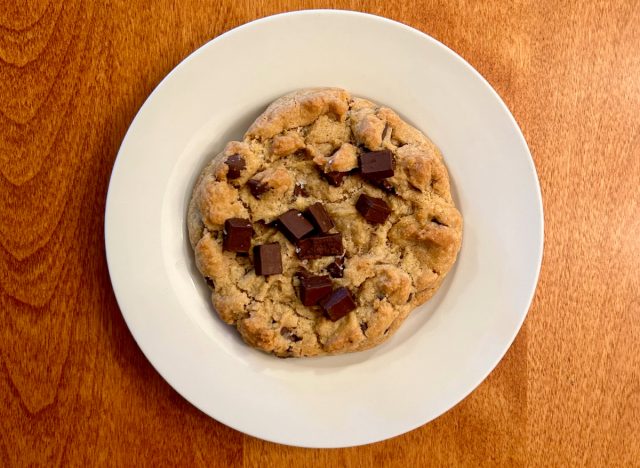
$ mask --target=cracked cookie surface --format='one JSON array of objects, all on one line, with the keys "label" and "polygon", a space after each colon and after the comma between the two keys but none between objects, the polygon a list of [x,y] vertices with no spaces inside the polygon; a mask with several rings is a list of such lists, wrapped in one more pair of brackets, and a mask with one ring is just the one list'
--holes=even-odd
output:
[{"label": "cracked cookie surface", "polygon": [[[414,308],[428,300],[437,290],[456,259],[461,244],[462,218],[451,198],[448,174],[439,150],[425,135],[405,122],[391,109],[350,95],[347,91],[335,88],[318,88],[298,91],[279,98],[252,124],[241,141],[232,141],[206,166],[195,185],[188,213],[188,229],[198,268],[212,289],[212,302],[221,319],[237,328],[245,342],[254,347],[281,357],[295,357],[345,353],[371,348],[390,337]],[[344,255],[301,259],[294,243],[274,226],[274,220],[292,208],[302,212],[320,201],[335,225],[332,231],[341,233]],[[281,252],[282,274],[256,275],[252,248],[246,253],[224,250],[225,222],[232,218],[248,219],[253,228],[252,246],[279,243]],[[334,322],[319,306],[304,306],[300,299],[300,270],[313,275],[330,275],[334,288],[347,288],[353,296],[355,308]],[[365,153],[385,150],[393,155],[393,176],[382,179],[367,179],[359,172],[360,156]],[[391,212],[383,223],[371,224],[355,207],[362,194],[385,201]]]}]

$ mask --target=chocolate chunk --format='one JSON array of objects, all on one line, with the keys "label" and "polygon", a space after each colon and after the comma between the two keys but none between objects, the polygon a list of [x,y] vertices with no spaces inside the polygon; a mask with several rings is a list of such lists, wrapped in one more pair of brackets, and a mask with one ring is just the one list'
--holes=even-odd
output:
[{"label": "chocolate chunk", "polygon": [[205,276],[205,280],[207,284],[211,289],[215,289],[215,284],[212,278],[207,276]]},{"label": "chocolate chunk", "polygon": [[292,209],[277,217],[277,228],[290,240],[295,243],[296,242],[313,231],[313,225],[304,217],[300,211]]},{"label": "chocolate chunk", "polygon": [[318,202],[309,207],[305,212],[306,217],[310,220],[313,225],[319,232],[324,234],[328,232],[334,225],[333,221],[322,204]]},{"label": "chocolate chunk", "polygon": [[329,276],[308,276],[300,279],[300,298],[303,305],[310,306],[317,304],[319,300],[321,300],[332,292],[332,283]]},{"label": "chocolate chunk", "polygon": [[356,203],[356,208],[367,221],[372,224],[381,224],[385,222],[391,212],[389,205],[382,199],[369,196],[362,193]]},{"label": "chocolate chunk", "polygon": [[236,218],[230,218],[225,221],[223,233],[223,249],[228,251],[237,252],[249,252],[251,245],[251,240],[253,233],[252,223],[248,219]]},{"label": "chocolate chunk", "polygon": [[299,278],[301,280],[308,277],[315,276],[313,274],[304,268],[300,268],[295,274],[294,272],[294,276]]},{"label": "chocolate chunk", "polygon": [[387,180],[385,179],[375,180],[371,179],[373,180],[369,180],[372,184],[373,185],[390,194],[394,195],[396,194],[396,190],[394,186]]},{"label": "chocolate chunk", "polygon": [[361,322],[360,325],[361,330],[363,334],[365,333],[368,328],[368,323],[366,322]]},{"label": "chocolate chunk", "polygon": [[318,258],[323,256],[342,255],[344,250],[342,244],[342,235],[339,233],[333,234],[321,235],[308,238],[302,240],[297,243],[296,251],[300,259],[305,259]]},{"label": "chocolate chunk", "polygon": [[391,126],[387,123],[386,122],[384,129],[383,128],[382,139],[383,141],[387,139],[387,137],[390,137],[392,130]]},{"label": "chocolate chunk", "polygon": [[299,197],[297,196],[308,197],[308,193],[303,185],[299,183],[296,183],[294,187],[294,196]]},{"label": "chocolate chunk", "polygon": [[292,330],[287,327],[283,327],[280,331],[280,334],[285,338],[291,341],[296,342],[300,341],[303,339],[294,333],[293,334]]},{"label": "chocolate chunk", "polygon": [[235,154],[228,157],[225,162],[228,166],[227,179],[229,180],[238,179],[241,175],[241,171],[246,168],[246,164],[244,158],[237,154]]},{"label": "chocolate chunk", "polygon": [[356,308],[355,302],[349,290],[345,287],[341,287],[332,292],[330,295],[320,301],[319,304],[332,321],[336,321],[343,317]]},{"label": "chocolate chunk", "polygon": [[344,178],[347,173],[345,172],[336,172],[338,171],[330,172],[326,173],[321,171],[322,176],[328,181],[330,185],[337,187],[341,185]]},{"label": "chocolate chunk", "polygon": [[362,176],[369,179],[377,180],[394,176],[393,161],[393,156],[390,150],[383,150],[381,151],[374,151],[365,153],[360,156],[360,167]]},{"label": "chocolate chunk", "polygon": [[344,270],[344,257],[336,257],[334,261],[328,265],[327,265],[326,269],[330,276],[334,278],[342,278]]},{"label": "chocolate chunk", "polygon": [[272,243],[255,246],[253,250],[254,256],[254,266],[256,274],[265,276],[275,274],[279,274],[283,272],[281,253],[281,248],[279,243]]},{"label": "chocolate chunk", "polygon": [[262,229],[266,229],[272,227],[269,222],[268,224],[264,219],[259,219],[261,220],[257,220],[253,223],[255,227]]},{"label": "chocolate chunk", "polygon": [[269,185],[258,180],[254,179],[251,179],[247,181],[248,188],[249,186],[250,191],[254,197],[259,199],[261,195],[269,190]]}]

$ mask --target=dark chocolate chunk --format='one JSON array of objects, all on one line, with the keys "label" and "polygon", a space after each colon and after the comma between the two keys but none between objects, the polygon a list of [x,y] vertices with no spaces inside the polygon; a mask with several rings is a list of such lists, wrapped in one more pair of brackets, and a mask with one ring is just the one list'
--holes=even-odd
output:
[{"label": "dark chocolate chunk", "polygon": [[332,283],[329,276],[308,276],[300,279],[300,298],[303,305],[310,306],[317,304],[319,300],[321,300],[332,292]]},{"label": "dark chocolate chunk", "polygon": [[396,194],[396,190],[394,186],[387,180],[385,179],[376,180],[370,179],[372,180],[369,180],[372,184],[373,185],[390,194],[394,195]]},{"label": "dark chocolate chunk", "polygon": [[299,183],[296,183],[294,187],[294,196],[299,197],[297,196],[308,197],[308,193],[303,185]]},{"label": "dark chocolate chunk", "polygon": [[368,323],[366,322],[361,322],[360,325],[361,330],[363,334],[365,333],[368,328]]},{"label": "dark chocolate chunk", "polygon": [[297,342],[302,340],[302,338],[293,333],[292,330],[287,327],[283,327],[280,331],[280,333],[284,338],[294,342]]},{"label": "dark chocolate chunk", "polygon": [[342,278],[344,270],[344,257],[336,257],[334,261],[328,265],[327,265],[326,269],[330,276],[334,278]]},{"label": "dark chocolate chunk", "polygon": [[375,151],[364,153],[360,155],[360,167],[362,176],[369,179],[377,180],[394,176],[393,161],[393,156],[390,150],[383,150],[381,151]]},{"label": "dark chocolate chunk", "polygon": [[337,187],[341,185],[344,178],[347,173],[345,172],[336,172],[338,171],[330,172],[326,173],[321,171],[322,176],[328,181],[330,185]]},{"label": "dark chocolate chunk", "polygon": [[235,154],[228,157],[225,162],[228,166],[227,179],[231,180],[239,178],[241,175],[241,171],[246,168],[246,164],[244,158],[237,154]]},{"label": "dark chocolate chunk", "polygon": [[301,281],[303,278],[307,278],[315,275],[313,275],[313,274],[304,268],[300,268],[295,274],[294,272],[294,276],[299,278]]},{"label": "dark chocolate chunk", "polygon": [[211,289],[215,289],[215,284],[212,278],[207,276],[205,276],[205,280],[207,284]]},{"label": "dark chocolate chunk", "polygon": [[300,211],[292,209],[277,217],[277,228],[290,240],[295,243],[296,242],[313,231],[313,225],[304,217]]},{"label": "dark chocolate chunk", "polygon": [[386,123],[382,133],[382,139],[383,141],[387,139],[387,137],[390,137],[392,130],[391,126],[387,123]]},{"label": "dark chocolate chunk", "polygon": [[303,239],[297,243],[296,251],[300,259],[308,259],[334,255],[338,256],[343,254],[342,237],[340,233],[333,234],[321,235]]},{"label": "dark chocolate chunk", "polygon": [[334,223],[324,207],[321,202],[317,202],[309,207],[304,213],[313,225],[319,232],[324,234],[334,227]]},{"label": "dark chocolate chunk", "polygon": [[237,252],[249,252],[251,245],[251,240],[253,233],[252,223],[248,219],[238,218],[230,218],[225,221],[223,233],[223,249],[228,251]]},{"label": "dark chocolate chunk", "polygon": [[270,222],[266,222],[266,219],[264,222],[265,227],[268,228],[273,228],[277,229],[278,227],[278,222],[277,218],[275,219],[274,219]]},{"label": "dark chocolate chunk", "polygon": [[272,243],[255,246],[253,250],[254,256],[254,266],[256,274],[265,276],[275,274],[279,274],[283,272],[281,253],[281,248],[279,243]]},{"label": "dark chocolate chunk", "polygon": [[269,185],[255,179],[251,179],[246,182],[251,192],[254,197],[259,199],[261,195],[269,190]]},{"label": "dark chocolate chunk", "polygon": [[261,229],[266,229],[272,227],[272,226],[263,219],[258,220],[254,221],[254,226]]},{"label": "dark chocolate chunk", "polygon": [[336,321],[343,317],[356,308],[355,302],[349,290],[345,287],[341,287],[332,292],[330,295],[320,301],[319,304],[331,320],[335,322]]},{"label": "dark chocolate chunk", "polygon": [[381,224],[385,222],[391,212],[389,205],[382,199],[369,196],[362,193],[356,203],[356,208],[367,221],[372,224]]}]

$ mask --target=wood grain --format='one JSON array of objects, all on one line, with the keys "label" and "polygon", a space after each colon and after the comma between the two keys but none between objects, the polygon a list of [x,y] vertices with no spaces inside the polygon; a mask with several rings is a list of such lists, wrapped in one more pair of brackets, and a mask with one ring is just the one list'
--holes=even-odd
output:
[{"label": "wood grain", "polygon": [[362,9],[359,1],[177,1],[3,0],[0,9],[0,465],[171,465],[240,467],[287,466],[640,466],[640,5],[635,0],[610,2],[440,1],[367,2],[366,11],[399,20],[424,31],[456,50],[485,76],[511,108],[530,145],[542,185],[545,214],[545,254],[538,290],[525,325],[503,362],[471,396],[432,423],[392,440],[359,448],[332,450],[306,450],[271,444],[241,434],[205,416],[183,400],[155,372],[135,344],[121,316],[109,282],[103,244],[104,205],[110,172],[120,143],[135,113],[158,82],[191,51],[224,31],[258,17],[289,10],[324,7]]}]

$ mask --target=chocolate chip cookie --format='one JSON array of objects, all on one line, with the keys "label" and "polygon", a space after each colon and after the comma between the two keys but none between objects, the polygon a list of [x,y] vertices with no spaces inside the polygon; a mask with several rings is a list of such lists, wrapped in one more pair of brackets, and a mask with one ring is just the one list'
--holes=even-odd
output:
[{"label": "chocolate chip cookie", "polygon": [[188,229],[198,268],[212,291],[212,302],[221,319],[237,328],[246,344],[282,358],[346,353],[371,348],[390,337],[414,308],[428,300],[437,290],[456,259],[461,243],[462,219],[451,198],[448,174],[438,148],[422,133],[405,122],[392,110],[333,87],[297,91],[277,99],[257,118],[240,141],[231,141],[204,169],[195,186],[188,212]]}]

